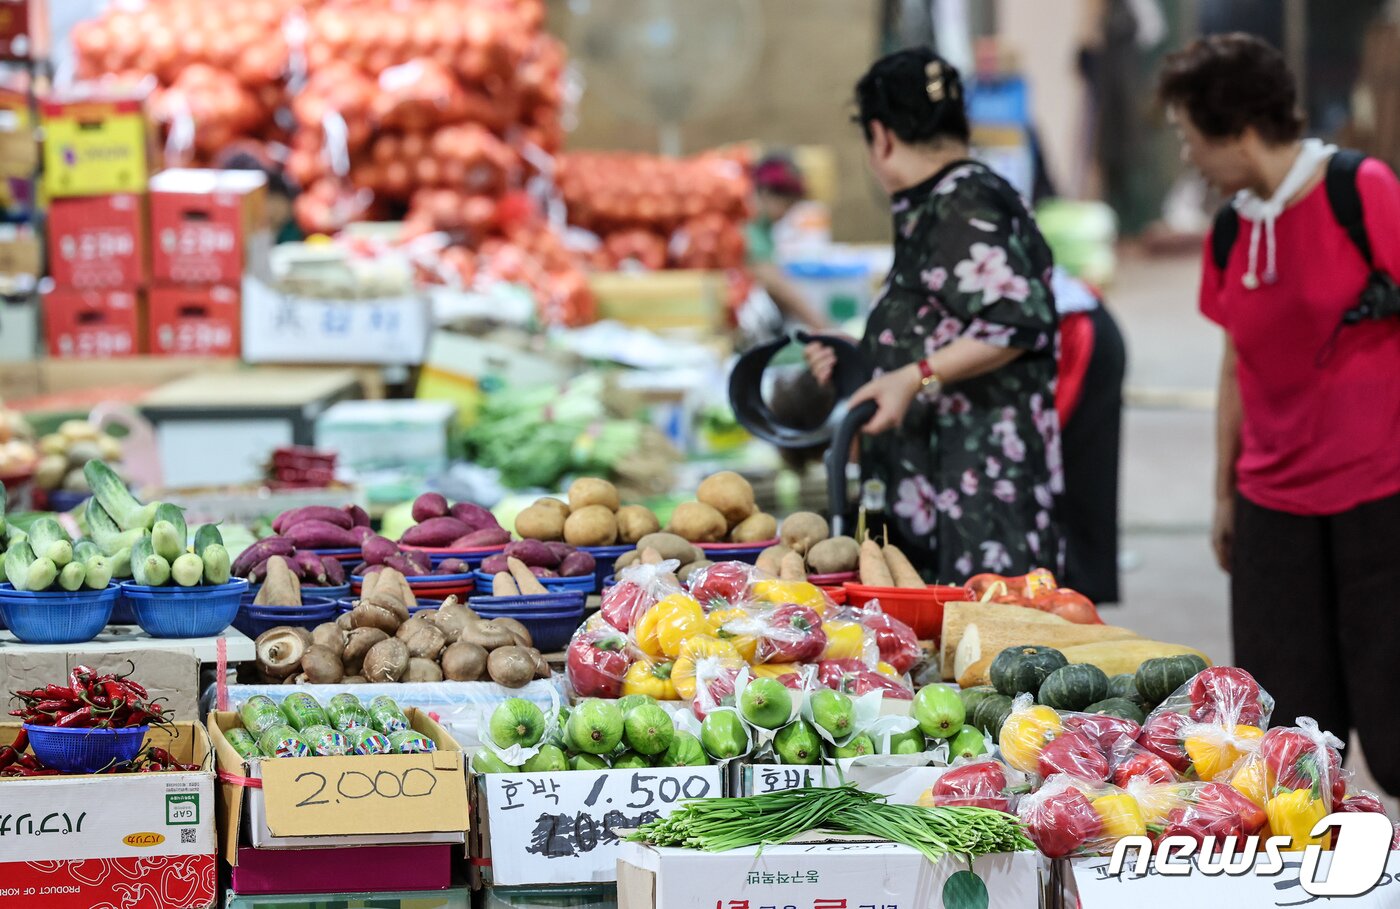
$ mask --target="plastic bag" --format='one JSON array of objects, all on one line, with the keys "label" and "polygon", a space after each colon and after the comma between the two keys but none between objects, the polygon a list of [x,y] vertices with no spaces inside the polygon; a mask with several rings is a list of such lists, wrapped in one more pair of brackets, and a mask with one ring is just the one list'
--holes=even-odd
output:
[{"label": "plastic bag", "polygon": [[1026,825],[1028,835],[1046,856],[1055,859],[1076,855],[1090,855],[1110,852],[1120,838],[1131,835],[1147,835],[1148,828],[1139,800],[1123,789],[1097,781],[1082,779],[1067,775],[1055,775],[1046,780],[1039,790],[1021,797],[1016,813]]},{"label": "plastic bag", "polygon": [[676,659],[686,639],[709,632],[710,628],[700,603],[685,592],[678,590],[662,597],[634,619],[631,629],[631,641],[636,650],[653,660]]},{"label": "plastic bag", "polygon": [[1237,667],[1215,666],[1199,672],[1167,698],[1153,711],[1153,715],[1168,712],[1186,715],[1193,723],[1214,723],[1220,725],[1246,725],[1266,729],[1274,707],[1274,700],[1258,683],[1248,671]]},{"label": "plastic bag", "polygon": [[688,587],[690,593],[708,610],[717,610],[739,605],[747,601],[749,587],[757,579],[761,579],[765,576],[753,566],[742,562],[728,561],[713,564],[696,571],[691,575]]},{"label": "plastic bag", "polygon": [[1023,788],[1025,776],[989,755],[951,768],[944,772],[930,789],[919,798],[918,805],[933,807],[953,807],[958,806],[981,807],[1010,812],[1018,795],[1018,789]]},{"label": "plastic bag", "polygon": [[888,664],[901,674],[909,672],[924,656],[916,634],[909,625],[880,611],[872,605],[856,611],[860,624],[873,633],[879,660]]},{"label": "plastic bag", "polygon": [[621,694],[624,679],[635,661],[626,635],[604,622],[587,622],[574,633],[566,652],[566,675],[573,690],[581,697],[618,698]]},{"label": "plastic bag", "polygon": [[602,593],[600,613],[611,626],[625,633],[630,632],[635,621],[658,601],[671,593],[680,592],[681,588],[674,574],[680,563],[671,560],[657,564],[634,564],[618,572],[615,585]]},{"label": "plastic bag", "polygon": [[999,731],[998,744],[1003,758],[1008,765],[1025,773],[1038,774],[1040,757],[1048,745],[1064,733],[1063,720],[1054,709],[1043,705],[1034,705],[1030,694],[1021,694],[1014,699],[1011,712]]},{"label": "plastic bag", "polygon": [[[1225,783],[1201,782],[1154,784],[1140,779],[1130,783],[1126,790],[1138,801],[1152,839],[1169,836],[1186,836],[1214,850],[1222,848],[1227,837],[1241,838],[1261,834],[1267,822],[1266,810],[1236,788]],[[1215,837],[1214,844],[1206,843],[1209,837]]]}]

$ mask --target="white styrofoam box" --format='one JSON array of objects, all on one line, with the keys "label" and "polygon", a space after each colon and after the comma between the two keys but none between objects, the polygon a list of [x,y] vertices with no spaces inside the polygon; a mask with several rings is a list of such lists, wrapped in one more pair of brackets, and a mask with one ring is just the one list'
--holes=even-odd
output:
[{"label": "white styrofoam box", "polygon": [[333,405],[317,418],[314,443],[318,449],[337,451],[338,465],[357,471],[392,469],[437,473],[445,470],[450,459],[448,447],[450,431],[458,408],[452,402],[431,400],[382,400],[378,401],[344,401]]}]

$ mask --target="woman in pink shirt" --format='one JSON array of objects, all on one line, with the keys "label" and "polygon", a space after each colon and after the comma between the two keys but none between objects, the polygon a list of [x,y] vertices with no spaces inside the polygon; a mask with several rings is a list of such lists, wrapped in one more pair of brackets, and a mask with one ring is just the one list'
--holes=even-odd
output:
[{"label": "woman in pink shirt", "polygon": [[1310,716],[1342,738],[1356,728],[1375,779],[1391,794],[1400,793],[1400,651],[1395,640],[1400,601],[1400,368],[1400,295],[1391,276],[1400,275],[1400,183],[1385,164],[1303,138],[1294,80],[1277,51],[1257,37],[1237,34],[1205,37],[1167,59],[1158,90],[1182,138],[1184,159],[1231,199],[1206,241],[1200,311],[1225,330],[1227,340],[1219,381],[1216,507],[1213,541],[1221,566],[1230,573],[1235,662],[1252,672],[1276,699],[1275,724]]}]

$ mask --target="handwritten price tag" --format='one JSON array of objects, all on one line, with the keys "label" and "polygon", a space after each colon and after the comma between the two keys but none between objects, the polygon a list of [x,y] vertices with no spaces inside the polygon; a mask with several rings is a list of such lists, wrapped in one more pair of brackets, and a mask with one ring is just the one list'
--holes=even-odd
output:
[{"label": "handwritten price tag", "polygon": [[575,772],[560,774],[491,774],[483,777],[491,840],[493,884],[504,886],[550,882],[613,881],[616,876],[616,860],[621,841],[618,831],[629,830],[670,813],[684,799],[720,796],[722,768],[713,767]]},{"label": "handwritten price tag", "polygon": [[275,759],[261,762],[266,816],[269,828],[274,836],[356,835],[463,831],[467,825],[467,804],[465,784],[459,755],[452,753],[418,755],[364,756]]},{"label": "handwritten price tag", "polygon": [[430,307],[425,298],[410,296],[364,300],[328,300],[278,292],[250,276],[243,281],[243,349],[245,358],[252,362],[304,362],[309,360],[344,363],[361,362],[415,364],[422,362],[430,329]]}]

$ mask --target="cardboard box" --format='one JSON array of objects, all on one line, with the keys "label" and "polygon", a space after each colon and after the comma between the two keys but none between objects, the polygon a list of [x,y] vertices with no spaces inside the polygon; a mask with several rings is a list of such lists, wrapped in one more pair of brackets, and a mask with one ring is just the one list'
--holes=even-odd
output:
[{"label": "cardboard box", "polygon": [[722,329],[727,321],[726,278],[722,272],[693,270],[668,270],[642,273],[600,272],[589,275],[589,286],[597,298],[597,313],[600,320],[613,319],[625,324],[657,331],[680,330],[708,333]]},{"label": "cardboard box", "polygon": [[189,723],[198,721],[199,675],[200,662],[190,650],[143,649],[138,642],[132,642],[130,649],[87,650],[82,644],[51,649],[15,643],[0,646],[0,690],[7,692],[38,687],[66,678],[73,667],[85,664],[99,672],[130,673],[146,687],[152,698],[161,698],[168,712],[178,721]]},{"label": "cardboard box", "polygon": [[[406,709],[413,728],[432,738],[438,749],[430,754],[295,758],[243,761],[224,736],[224,730],[242,726],[236,712],[212,712],[207,721],[221,773],[260,781],[260,785],[245,787],[234,782],[220,781],[219,812],[222,852],[229,864],[238,865],[241,844],[258,849],[332,848],[344,846],[462,844],[469,826],[465,756],[450,734],[420,709]],[[240,832],[246,826],[250,840],[240,844]]]},{"label": "cardboard box", "polygon": [[50,205],[48,223],[50,273],[58,287],[65,289],[116,289],[135,290],[145,285],[147,277],[145,236],[147,232],[143,197],[132,194],[113,194],[90,198],[54,199]]},{"label": "cardboard box", "polygon": [[724,769],[713,765],[693,768],[651,768],[643,770],[580,771],[561,774],[533,773],[476,775],[473,846],[483,882],[495,886],[510,886],[615,881],[623,843],[618,832],[636,827],[648,820],[668,815],[685,799],[725,795]]},{"label": "cardboard box", "polygon": [[56,290],[43,295],[43,319],[49,354],[59,358],[98,359],[128,357],[141,353],[144,346],[143,316],[144,302],[139,293],[126,290],[92,291]]},{"label": "cardboard box", "polygon": [[[217,898],[214,784],[209,737],[199,723],[176,723],[172,732],[153,727],[145,741],[168,750],[183,762],[201,764],[200,771],[0,779],[0,842],[0,906],[4,909],[85,909],[105,905],[120,905],[126,909],[205,909]],[[0,726],[0,743],[12,742],[20,726]]]},{"label": "cardboard box", "polygon": [[841,771],[831,765],[800,766],[772,764],[738,764],[735,768],[737,775],[734,787],[736,794],[744,796],[804,788],[832,788],[851,783],[865,791],[887,795],[893,803],[915,804],[948,768],[944,766],[916,766],[915,755],[905,756],[879,755],[844,762]]},{"label": "cardboard box", "polygon": [[157,285],[151,288],[148,295],[149,349],[154,356],[193,356],[238,357],[241,347],[241,317],[240,294],[237,286]]},{"label": "cardboard box", "polygon": [[225,909],[338,909],[472,909],[472,894],[466,887],[440,891],[386,892],[381,891],[349,893],[343,892],[313,896],[301,896],[289,894],[263,895],[244,895],[228,893],[224,903]]},{"label": "cardboard box", "polygon": [[266,229],[266,175],[256,171],[226,171],[197,169],[169,169],[156,174],[150,181],[152,245],[152,275],[157,282],[236,285],[242,279],[253,237]]},{"label": "cardboard box", "polygon": [[0,0],[0,60],[11,61],[39,60],[48,56],[50,48],[49,18],[44,0]]},{"label": "cardboard box", "polygon": [[452,846],[374,846],[287,850],[240,848],[238,862],[232,867],[231,880],[233,892],[241,894],[326,894],[365,891],[418,891],[447,889],[452,883]]},{"label": "cardboard box", "polygon": [[37,396],[42,392],[42,369],[39,361],[24,363],[0,363],[0,399],[9,402]]},{"label": "cardboard box", "polygon": [[30,291],[42,271],[42,260],[39,239],[34,230],[26,225],[0,224],[0,276],[24,276],[30,279]]},{"label": "cardboard box", "polygon": [[[969,869],[964,857],[950,856],[933,865],[915,848],[871,839],[815,835],[804,842],[712,853],[689,849],[652,847],[634,843],[623,844],[618,860],[618,909],[690,909],[694,907],[815,907],[819,909],[921,909],[948,904],[942,893],[952,874]],[[978,857],[970,869],[983,883],[990,898],[986,909],[1033,909],[1044,904],[1048,863],[1036,852],[1022,852]]]},{"label": "cardboard box", "polygon": [[152,131],[145,110],[145,92],[113,93],[84,89],[73,95],[52,97],[41,104],[41,122],[44,133],[43,153],[44,187],[50,198],[144,192],[147,186],[151,156]]},{"label": "cardboard box", "polygon": [[417,365],[423,362],[431,324],[431,312],[426,298],[417,294],[369,299],[327,299],[283,292],[250,274],[243,278],[243,326],[242,343],[244,360],[251,363],[311,363]]}]

